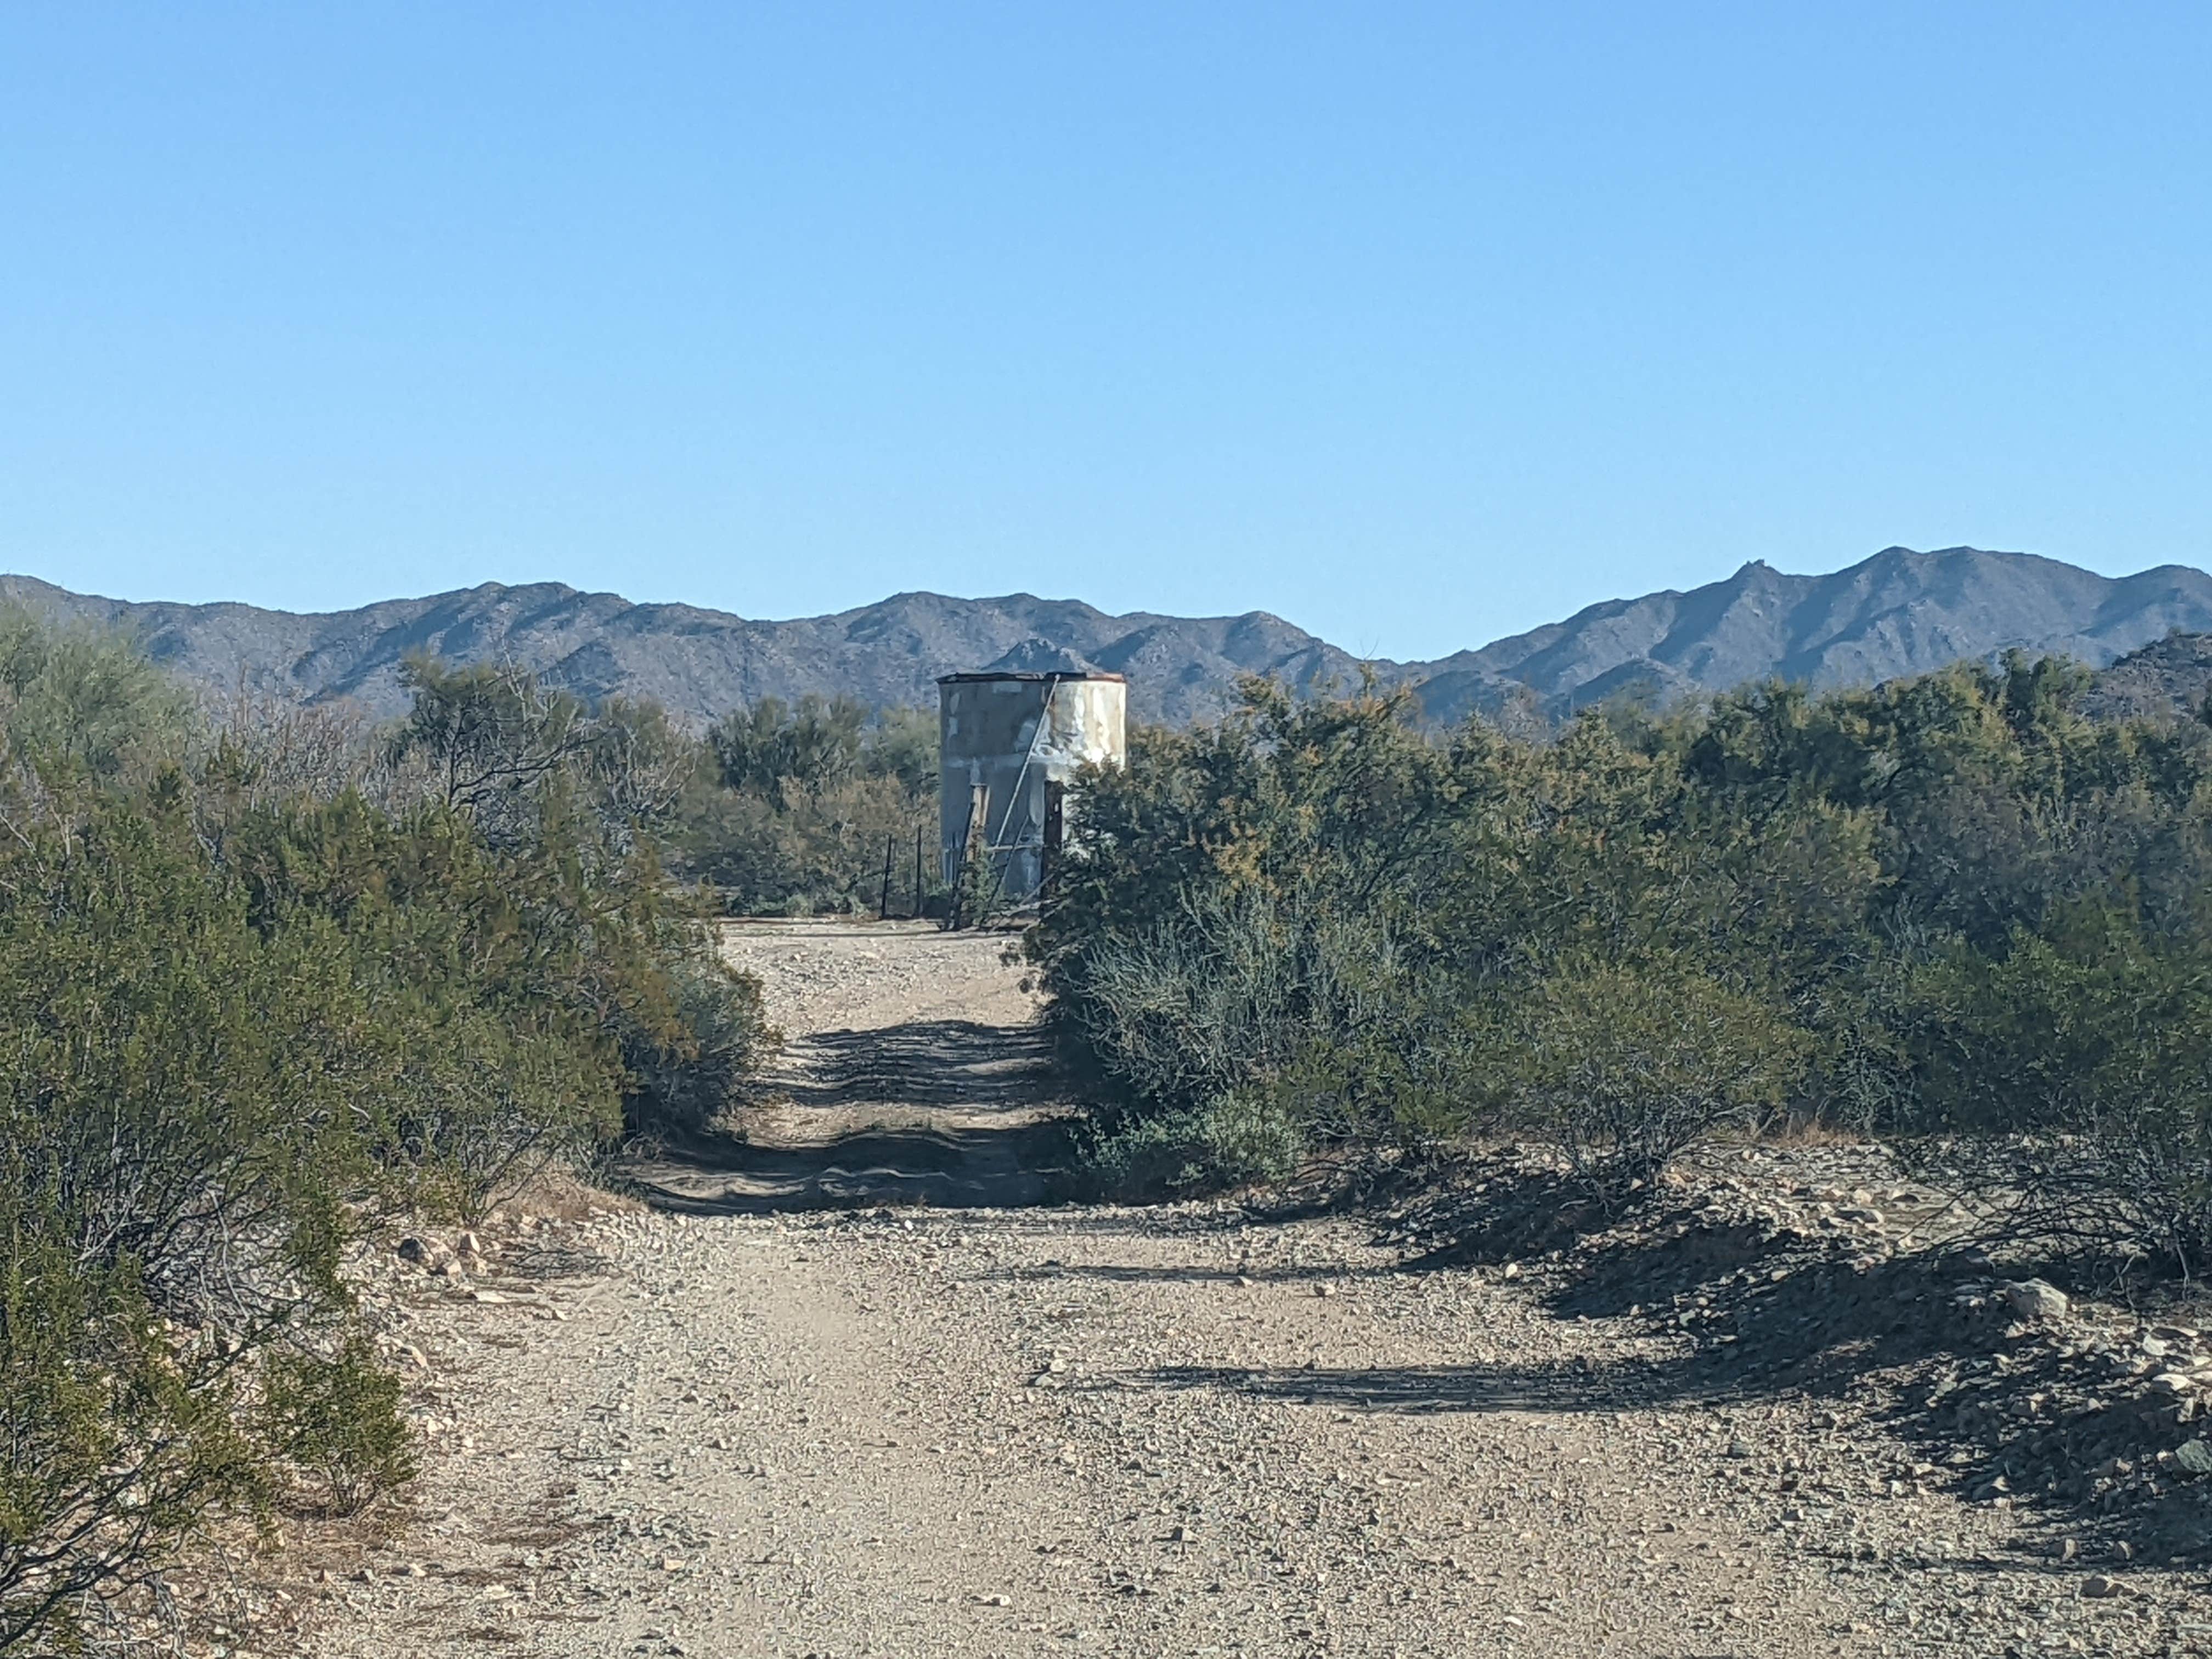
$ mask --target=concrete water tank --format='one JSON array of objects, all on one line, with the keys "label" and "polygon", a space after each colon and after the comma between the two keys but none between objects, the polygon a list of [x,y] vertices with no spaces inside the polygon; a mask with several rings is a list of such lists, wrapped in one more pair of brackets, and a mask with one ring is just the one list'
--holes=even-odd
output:
[{"label": "concrete water tank", "polygon": [[957,883],[972,843],[987,864],[998,902],[1019,904],[1036,897],[1060,843],[1065,791],[1085,763],[1122,765],[1126,759],[1126,683],[1119,674],[991,672],[947,675],[940,678],[940,805],[942,875],[949,887]]}]

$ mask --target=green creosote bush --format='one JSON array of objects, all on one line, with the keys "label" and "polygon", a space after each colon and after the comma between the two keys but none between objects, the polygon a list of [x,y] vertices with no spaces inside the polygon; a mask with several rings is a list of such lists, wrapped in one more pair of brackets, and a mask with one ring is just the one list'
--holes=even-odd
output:
[{"label": "green creosote bush", "polygon": [[673,1002],[658,1031],[635,1027],[623,1053],[629,1081],[625,1103],[630,1127],[647,1133],[696,1133],[712,1128],[744,1097],[763,1054],[781,1040],[765,1018],[757,980],[737,972],[702,951],[683,954],[672,975]]},{"label": "green creosote bush", "polygon": [[278,1351],[264,1367],[258,1429],[262,1440],[303,1485],[293,1499],[329,1514],[356,1515],[372,1500],[415,1478],[414,1439],[400,1413],[401,1384],[356,1333],[331,1354]]},{"label": "green creosote bush", "polygon": [[2203,937],[2143,938],[2124,909],[2110,902],[2080,902],[2056,912],[2041,935],[2019,934],[1995,957],[1954,946],[1914,975],[1911,1042],[1919,1058],[1913,1107],[1924,1133],[1906,1143],[1910,1152],[1931,1175],[1996,1197],[2021,1232],[2066,1248],[2136,1250],[2185,1275],[2200,1275],[2212,1258],[2212,957]]},{"label": "green creosote bush", "polygon": [[943,902],[939,868],[937,781],[939,739],[935,712],[894,708],[871,714],[853,699],[808,696],[792,705],[772,696],[726,714],[706,735],[705,754],[675,807],[669,836],[675,860],[685,875],[716,890],[726,911],[740,914],[872,914],[884,902],[884,854],[890,854],[890,900],[893,914],[910,913],[915,906],[913,854],[918,832],[926,848],[922,902]]},{"label": "green creosote bush", "polygon": [[686,797],[682,821],[672,834],[672,860],[685,876],[714,889],[729,914],[874,915],[881,901],[885,848],[892,851],[890,897],[894,915],[904,915],[913,908],[913,851],[918,826],[926,843],[925,883],[928,896],[939,896],[935,793],[916,798],[893,777],[855,777],[812,788],[787,784],[772,792],[732,790],[702,779]]},{"label": "green creosote bush", "polygon": [[230,1361],[206,1348],[178,1351],[129,1267],[80,1263],[20,1197],[0,1194],[0,1433],[6,1435],[6,1456],[0,1460],[0,1651],[64,1647],[74,1635],[73,1607],[84,1595],[131,1583],[149,1571],[165,1546],[212,1511],[255,1507],[264,1488],[264,1466],[233,1413],[240,1391]]},{"label": "green creosote bush", "polygon": [[1689,965],[1671,960],[1638,968],[1589,963],[1564,966],[1498,1006],[1485,1050],[1488,1102],[1501,1123],[1552,1141],[1600,1198],[1614,1202],[1650,1184],[1681,1153],[1720,1134],[1753,1131],[1782,1110],[1808,1064],[1814,1041],[1771,1002],[1730,990]]},{"label": "green creosote bush", "polygon": [[85,1604],[155,1574],[184,1536],[219,1516],[264,1521],[281,1501],[353,1512],[410,1474],[398,1383],[378,1360],[338,1268],[349,1242],[412,1209],[473,1218],[501,1188],[550,1158],[580,1157],[665,1115],[700,1122],[733,1102],[775,1036],[760,1018],[757,985],[714,960],[701,908],[664,876],[656,848],[690,754],[656,710],[629,704],[590,712],[510,669],[410,665],[414,714],[381,742],[343,720],[237,708],[215,721],[195,716],[125,643],[0,611],[0,1650],[69,1648]]},{"label": "green creosote bush", "polygon": [[1083,1150],[1086,1182],[1103,1198],[1124,1201],[1186,1196],[1282,1181],[1296,1173],[1310,1150],[1307,1134],[1284,1104],[1264,1095],[1236,1092],[1200,1106],[1133,1119],[1117,1128],[1103,1131]]},{"label": "green creosote bush", "polygon": [[12,764],[36,773],[49,787],[75,778],[109,779],[157,757],[172,757],[184,748],[191,724],[188,702],[176,685],[125,641],[90,627],[52,625],[21,605],[0,602],[0,721]]},{"label": "green creosote bush", "polygon": [[58,1639],[73,1596],[143,1576],[170,1539],[212,1510],[255,1509],[265,1495],[275,1453],[252,1431],[256,1356],[272,1346],[334,1340],[349,1320],[337,1267],[348,1195],[371,1171],[349,1121],[383,1071],[352,1028],[362,1005],[319,940],[264,941],[246,923],[243,900],[202,866],[182,823],[103,804],[58,837],[38,837],[0,863],[0,1271],[7,1287],[0,1355],[0,1640]]},{"label": "green creosote bush", "polygon": [[1082,963],[1086,995],[1074,1007],[1083,1044],[1099,1072],[1127,1097],[1168,1110],[1190,1110],[1285,1063],[1305,1038],[1297,957],[1303,943],[1265,896],[1254,894],[1232,900],[1210,896],[1195,902],[1188,916],[1100,939]]},{"label": "green creosote bush", "polygon": [[1407,699],[1375,691],[1305,701],[1257,683],[1232,717],[1184,732],[1135,732],[1127,769],[1085,780],[1080,835],[1027,948],[1054,998],[1048,1017],[1062,1056],[1091,1095],[1098,1154],[1117,1179],[1139,1152],[1178,1176],[1203,1167],[1196,1115],[1228,1097],[1272,1101],[1314,1146],[1388,1148],[1416,1159],[1486,1137],[1547,1139],[1615,1200],[1705,1138],[1819,1122],[1871,1133],[2004,1207],[2021,1237],[2197,1269],[2212,1246],[2212,732],[2197,720],[2089,720],[2075,708],[2087,678],[2074,664],[2019,654],[1870,689],[1820,695],[1772,684],[1669,710],[1614,702],[1542,732],[1472,720],[1449,732],[1424,728]]}]

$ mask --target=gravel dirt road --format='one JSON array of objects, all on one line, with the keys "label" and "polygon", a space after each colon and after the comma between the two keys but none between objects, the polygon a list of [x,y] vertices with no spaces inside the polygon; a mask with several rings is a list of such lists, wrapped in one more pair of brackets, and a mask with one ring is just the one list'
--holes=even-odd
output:
[{"label": "gravel dirt road", "polygon": [[1028,1022],[1033,1005],[999,939],[888,927],[790,924],[732,930],[732,955],[758,972],[793,1043],[785,1105],[726,1168],[671,1158],[647,1170],[659,1204],[506,1220],[465,1280],[413,1277],[399,1318],[428,1449],[414,1512],[380,1540],[328,1540],[292,1562],[296,1629],[272,1649],[344,1659],[423,1655],[970,1656],[1422,1655],[1732,1656],[2200,1652],[2212,1626],[2197,1568],[2072,1559],[2008,1503],[1969,1498],[1850,1397],[1660,1384],[1687,1338],[1644,1317],[1564,1315],[1545,1264],[1410,1267],[1373,1222],[1334,1217],[1262,1223],[1229,1206],[1012,1207],[1036,1188],[1021,1149],[1046,1144],[1055,1108]]}]

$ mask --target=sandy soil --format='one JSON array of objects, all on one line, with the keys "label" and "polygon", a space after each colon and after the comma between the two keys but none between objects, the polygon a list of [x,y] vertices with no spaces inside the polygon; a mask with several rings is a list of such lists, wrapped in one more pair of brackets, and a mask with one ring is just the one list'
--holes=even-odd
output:
[{"label": "sandy soil", "polygon": [[374,1547],[330,1540],[291,1563],[303,1628],[268,1650],[353,1659],[424,1654],[586,1656],[1461,1655],[1772,1656],[2202,1652],[2212,1627],[2201,1571],[2107,1542],[2067,1559],[2047,1522],[1941,1479],[1868,1396],[1717,1383],[1688,1364],[1696,1310],[1662,1323],[1642,1307],[1575,1315],[1557,1263],[1427,1258],[1367,1219],[1255,1220],[1233,1206],[945,1208],[945,1191],[1019,1194],[1018,1150],[1056,1110],[1003,942],[898,927],[786,925],[738,932],[730,950],[763,975],[774,1011],[796,1040],[780,1107],[727,1169],[667,1159],[650,1171],[660,1206],[508,1223],[468,1280],[407,1279],[402,1328],[429,1451],[413,1516]]}]

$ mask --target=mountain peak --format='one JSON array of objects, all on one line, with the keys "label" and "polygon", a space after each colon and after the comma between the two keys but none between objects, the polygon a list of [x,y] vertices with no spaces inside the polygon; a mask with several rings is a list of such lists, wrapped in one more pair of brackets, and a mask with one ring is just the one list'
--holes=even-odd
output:
[{"label": "mountain peak", "polygon": [[1084,675],[1101,672],[1097,665],[1070,647],[1033,635],[1019,642],[985,666],[983,672],[997,673],[1054,673]]}]

